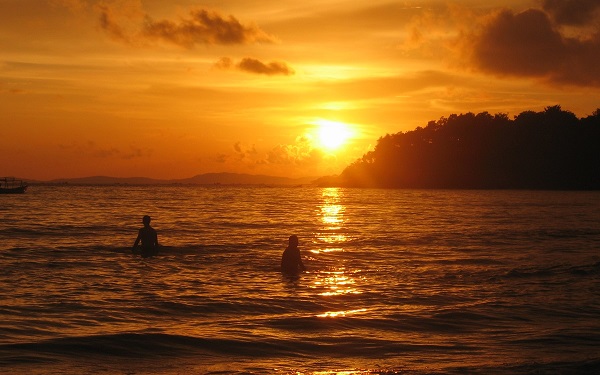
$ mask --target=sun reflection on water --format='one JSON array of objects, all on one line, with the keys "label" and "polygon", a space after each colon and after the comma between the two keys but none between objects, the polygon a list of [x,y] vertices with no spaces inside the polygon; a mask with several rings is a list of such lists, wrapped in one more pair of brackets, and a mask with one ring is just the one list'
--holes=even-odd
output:
[{"label": "sun reflection on water", "polygon": [[[358,369],[354,370],[328,370],[305,372],[301,372],[297,371],[288,374],[301,375],[372,375],[381,374],[381,371],[377,370],[363,370]],[[385,374],[401,374],[401,372],[393,371],[394,370],[385,371]]]},{"label": "sun reflection on water", "polygon": [[[330,229],[337,229],[342,222],[343,206],[331,204],[332,205],[325,205],[321,207],[321,211],[323,223],[331,225]],[[337,224],[338,226],[333,226]]]},{"label": "sun reflection on water", "polygon": [[355,277],[353,277],[352,273],[345,272],[345,270],[339,270],[337,271],[322,272],[318,274],[313,287],[312,288],[325,290],[317,294],[324,296],[331,296],[351,294],[359,294],[363,293],[355,287],[356,281]]},{"label": "sun reflection on water", "polygon": [[367,310],[366,308],[363,308],[359,309],[350,310],[334,311],[329,311],[322,314],[316,315],[319,317],[344,317],[350,315],[366,312]]},{"label": "sun reflection on water", "polygon": [[328,246],[326,249],[319,249],[318,252],[337,251],[343,251],[343,248],[338,247],[334,248],[329,247],[330,244],[339,244],[347,241],[348,237],[342,232],[344,221],[344,215],[346,208],[342,203],[341,205],[342,191],[338,188],[324,188],[322,191],[323,202],[318,213],[323,226],[320,232],[315,234],[317,238]]},{"label": "sun reflection on water", "polygon": [[311,253],[316,254],[323,253],[336,252],[343,251],[343,248],[339,248],[335,247],[337,248],[316,249],[310,250]]},{"label": "sun reflection on water", "polygon": [[[336,297],[347,296],[363,294],[358,284],[365,281],[361,278],[361,269],[351,269],[345,264],[348,260],[345,251],[345,243],[350,240],[345,228],[345,216],[346,207],[343,203],[343,190],[338,188],[324,188],[322,192],[322,202],[317,213],[322,226],[318,233],[314,233],[320,246],[310,251],[325,267],[313,273],[314,277],[309,287],[314,290],[315,294],[339,304]],[[347,308],[338,305],[335,309],[316,315],[320,317],[336,318],[368,311],[350,302],[353,298],[349,298],[350,304]]]}]

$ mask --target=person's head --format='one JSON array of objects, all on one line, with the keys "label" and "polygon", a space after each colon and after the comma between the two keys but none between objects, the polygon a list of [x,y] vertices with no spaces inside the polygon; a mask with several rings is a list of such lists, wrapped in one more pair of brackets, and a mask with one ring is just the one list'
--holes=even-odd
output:
[{"label": "person's head", "polygon": [[143,216],[143,217],[142,221],[144,225],[149,225],[151,221],[151,217],[147,215]]},{"label": "person's head", "polygon": [[298,246],[298,237],[295,235],[291,235],[289,238],[289,245],[294,247]]}]

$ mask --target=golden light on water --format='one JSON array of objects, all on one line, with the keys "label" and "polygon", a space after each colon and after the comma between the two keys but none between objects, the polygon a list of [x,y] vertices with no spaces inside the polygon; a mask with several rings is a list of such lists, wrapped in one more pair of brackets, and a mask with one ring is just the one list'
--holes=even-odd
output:
[{"label": "golden light on water", "polygon": [[[335,370],[327,370],[325,371],[319,371],[307,373],[299,372],[294,373],[297,375],[309,375],[307,374],[314,375],[360,375],[375,374],[379,372],[374,372],[370,370],[339,370],[341,371]],[[398,372],[389,372],[385,372],[391,374],[395,374]]]},{"label": "golden light on water", "polygon": [[337,311],[330,311],[322,314],[316,315],[319,317],[344,317],[350,315],[365,312],[368,310],[366,308],[362,308],[362,309],[349,310]]},{"label": "golden light on water", "polygon": [[[357,280],[356,276],[357,270],[348,270],[343,266],[344,258],[340,257],[344,250],[344,243],[348,241],[348,237],[344,231],[344,215],[346,208],[342,203],[343,194],[343,190],[338,188],[326,188],[322,190],[322,197],[323,201],[320,207],[318,214],[323,225],[322,231],[315,235],[324,247],[311,250],[315,254],[331,254],[333,260],[337,263],[328,270],[316,273],[311,288],[315,289],[318,295],[329,297],[362,293],[356,286]],[[332,313],[328,312],[329,316],[338,316],[342,313]]]},{"label": "golden light on water", "polygon": [[356,280],[351,273],[347,273],[343,268],[342,270],[327,272],[320,272],[321,277],[314,281],[314,288],[324,289],[324,291],[317,294],[324,296],[331,296],[351,294],[361,294],[362,292],[355,288]]},{"label": "golden light on water", "polygon": [[343,248],[339,247],[340,248],[336,247],[337,248],[316,249],[310,250],[310,252],[314,254],[327,253],[334,252],[343,251]]},{"label": "golden light on water", "polygon": [[330,245],[336,244],[337,245],[345,242],[349,239],[342,231],[344,220],[345,206],[341,204],[341,189],[337,188],[324,188],[322,192],[323,201],[318,214],[323,225],[322,232],[316,233],[318,240],[326,244],[327,248],[311,250],[314,253],[343,251],[343,248],[339,246],[331,247]]},{"label": "golden light on water", "polygon": [[344,208],[340,205],[331,204],[333,205],[325,205],[321,207],[322,219],[323,223],[332,225],[337,224],[341,224],[342,220],[341,214]]}]

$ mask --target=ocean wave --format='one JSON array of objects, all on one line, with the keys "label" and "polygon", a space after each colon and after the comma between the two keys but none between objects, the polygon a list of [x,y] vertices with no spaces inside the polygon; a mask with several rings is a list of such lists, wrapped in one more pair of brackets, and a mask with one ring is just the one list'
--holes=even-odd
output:
[{"label": "ocean wave", "polygon": [[208,338],[160,333],[119,333],[114,334],[58,338],[36,342],[0,345],[0,365],[14,365],[20,363],[52,361],[60,360],[65,361],[75,358],[100,358],[105,357],[136,358],[150,358],[158,356],[180,357],[215,356],[233,356],[247,358],[302,358],[314,356],[368,358],[374,359],[393,354],[417,352],[425,350],[476,351],[476,348],[465,345],[442,343],[418,344],[374,337],[355,339],[343,335],[303,337],[299,338],[263,337],[259,339]]},{"label": "ocean wave", "polygon": [[[41,257],[47,253],[54,256],[80,254],[108,254],[112,253],[125,254],[132,254],[132,249],[131,245],[122,246],[90,244],[83,245],[76,243],[70,245],[64,244],[56,245],[49,243],[50,244],[33,247],[16,246],[7,248],[0,251],[0,256],[6,257],[11,256],[17,256],[30,257],[34,255]],[[216,245],[194,244],[187,244],[174,246],[168,245],[161,245],[159,249],[159,255],[178,255],[195,254],[199,255],[206,254],[236,254],[245,253],[258,248],[254,245],[242,244],[224,244]],[[276,250],[281,251],[278,247]],[[259,249],[265,247],[258,247]]]},{"label": "ocean wave", "polygon": [[29,360],[37,357],[41,361],[50,355],[54,358],[89,356],[114,356],[132,358],[152,357],[158,355],[179,355],[200,354],[201,352],[226,354],[231,353],[245,353],[249,355],[258,355],[278,350],[274,344],[250,342],[241,340],[221,339],[212,339],[160,333],[120,333],[114,334],[58,338],[35,342],[0,345],[0,364],[8,360],[14,362],[20,358]]},{"label": "ocean wave", "polygon": [[558,276],[595,276],[600,275],[600,262],[596,262],[594,263],[579,265],[572,265],[564,264],[540,267],[524,267],[514,268],[506,272],[505,277],[508,278],[548,278]]},{"label": "ocean wave", "polygon": [[[581,375],[591,375],[600,373],[600,358],[583,358],[585,359],[570,361],[555,361],[551,360],[530,362],[525,361],[521,363],[513,364],[485,365],[458,366],[448,367],[441,371],[433,372],[436,374],[459,375],[463,374],[484,375],[534,375],[548,374]],[[407,374],[415,375],[420,374],[427,374],[427,371],[408,371]]]}]

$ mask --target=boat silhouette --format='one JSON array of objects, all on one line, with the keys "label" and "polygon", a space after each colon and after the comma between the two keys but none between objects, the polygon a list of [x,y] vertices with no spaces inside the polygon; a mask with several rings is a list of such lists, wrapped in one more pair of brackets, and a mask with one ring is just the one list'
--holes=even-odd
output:
[{"label": "boat silhouette", "polygon": [[4,177],[0,179],[0,194],[20,194],[24,193],[27,189],[28,185],[22,180],[17,179],[13,177]]}]

